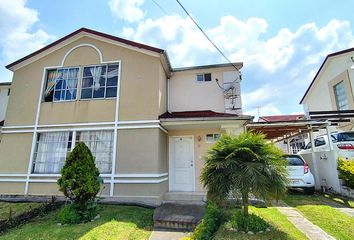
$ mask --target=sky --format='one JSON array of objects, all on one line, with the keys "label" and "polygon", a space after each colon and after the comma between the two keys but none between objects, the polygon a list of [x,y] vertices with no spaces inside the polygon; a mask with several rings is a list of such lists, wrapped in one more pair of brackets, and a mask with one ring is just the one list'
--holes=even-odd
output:
[{"label": "sky", "polygon": [[[241,88],[244,114],[259,115],[295,114],[304,112],[299,102],[326,56],[330,53],[354,47],[354,1],[350,0],[335,1],[331,0],[298,0],[294,1],[274,0],[220,0],[216,1],[196,0],[179,0],[212,40],[232,62],[243,62]],[[82,27],[89,28],[131,40],[166,49],[173,67],[178,67],[228,62],[215,49],[189,19],[175,0],[62,0],[58,1],[36,0],[0,0],[0,82],[12,81],[12,73],[5,69],[6,65]]]}]

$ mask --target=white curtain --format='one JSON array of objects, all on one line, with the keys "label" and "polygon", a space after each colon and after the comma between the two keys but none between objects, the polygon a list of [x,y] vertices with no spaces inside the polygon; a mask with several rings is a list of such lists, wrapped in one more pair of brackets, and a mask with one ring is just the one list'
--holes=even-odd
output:
[{"label": "white curtain", "polygon": [[112,168],[113,146],[113,131],[87,131],[78,133],[80,136],[79,141],[85,143],[90,149],[92,153],[95,158],[96,165],[99,169],[101,173],[111,173]]},{"label": "white curtain", "polygon": [[34,169],[34,173],[59,173],[63,165],[64,165],[67,154],[68,149],[67,149],[69,138],[69,132],[52,132],[48,133],[40,133],[38,145],[36,153]]},{"label": "white curtain", "polygon": [[70,68],[72,69],[68,69],[67,77],[66,82],[67,87],[71,94],[72,96],[77,87],[78,70],[80,69],[76,68]]},{"label": "white curtain", "polygon": [[99,89],[100,85],[99,81],[101,76],[102,68],[103,67],[93,67],[89,69],[91,70],[90,71],[93,78],[93,82],[94,90],[97,91]]},{"label": "white curtain", "polygon": [[56,70],[54,71],[50,71],[48,75],[47,82],[47,86],[45,90],[45,97],[49,96],[50,94],[53,90],[56,84],[58,79],[62,77],[62,72]]}]

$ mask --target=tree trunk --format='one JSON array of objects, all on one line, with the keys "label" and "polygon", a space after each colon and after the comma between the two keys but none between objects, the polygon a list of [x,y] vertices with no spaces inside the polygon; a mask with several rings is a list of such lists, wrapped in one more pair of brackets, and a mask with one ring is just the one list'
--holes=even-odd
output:
[{"label": "tree trunk", "polygon": [[248,192],[243,192],[242,194],[243,208],[243,212],[244,216],[248,216],[249,214],[248,210],[249,206]]}]

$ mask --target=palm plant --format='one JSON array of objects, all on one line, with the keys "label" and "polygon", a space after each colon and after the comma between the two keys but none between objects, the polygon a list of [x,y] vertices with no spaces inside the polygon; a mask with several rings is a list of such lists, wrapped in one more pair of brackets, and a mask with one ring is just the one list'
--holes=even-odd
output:
[{"label": "palm plant", "polygon": [[208,196],[216,200],[224,200],[228,197],[230,193],[239,192],[242,197],[243,212],[245,216],[248,216],[249,197],[251,193],[257,198],[265,200],[278,199],[285,194],[288,181],[286,169],[282,151],[265,139],[265,135],[253,132],[246,132],[237,136],[229,135],[223,135],[220,139],[207,153],[206,160],[201,176],[201,180],[208,192]]}]

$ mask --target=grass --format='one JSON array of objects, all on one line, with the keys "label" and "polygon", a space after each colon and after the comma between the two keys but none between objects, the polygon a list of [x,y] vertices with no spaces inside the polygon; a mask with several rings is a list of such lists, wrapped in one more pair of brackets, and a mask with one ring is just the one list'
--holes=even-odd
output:
[{"label": "grass", "polygon": [[328,197],[321,195],[307,196],[305,195],[293,194],[285,197],[285,202],[299,211],[310,221],[321,228],[329,234],[337,239],[354,239],[354,218],[347,215],[343,213],[336,209],[336,207],[348,207],[346,203],[341,201],[332,199]]},{"label": "grass", "polygon": [[238,232],[233,231],[225,228],[226,227],[221,227],[215,236],[215,240],[242,239],[240,240],[247,239],[255,240],[258,239],[270,239],[274,240],[279,239],[292,239],[297,240],[307,239],[305,235],[298,230],[288,219],[275,208],[259,208],[251,207],[250,210],[251,213],[254,213],[261,217],[273,226],[275,230],[273,230],[270,232],[266,232],[261,234],[249,235],[244,233]]},{"label": "grass", "polygon": [[101,205],[99,213],[101,217],[95,221],[82,224],[74,225],[58,226],[57,216],[58,211],[53,212],[45,216],[37,218],[31,222],[15,229],[13,229],[0,237],[1,240],[20,239],[79,239],[83,240],[90,239],[102,239],[131,240],[137,240],[148,239],[151,233],[153,225],[152,216],[154,210],[141,207],[131,206]]},{"label": "grass", "polygon": [[14,217],[20,214],[29,210],[37,207],[43,204],[44,203],[32,203],[24,202],[20,203],[10,202],[0,202],[0,220],[5,220],[9,218],[10,207],[12,211],[12,217]]}]

